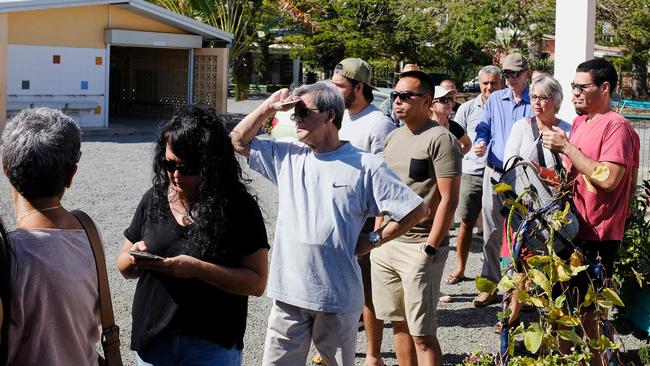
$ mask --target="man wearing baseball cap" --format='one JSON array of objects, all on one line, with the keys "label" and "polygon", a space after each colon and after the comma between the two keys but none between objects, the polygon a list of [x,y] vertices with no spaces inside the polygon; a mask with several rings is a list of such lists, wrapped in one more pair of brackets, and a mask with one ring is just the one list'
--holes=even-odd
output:
[{"label": "man wearing baseball cap", "polygon": [[[503,225],[503,218],[500,212],[503,206],[492,186],[492,179],[498,181],[503,173],[505,144],[515,121],[527,117],[533,117],[529,95],[528,80],[530,76],[529,64],[525,57],[518,53],[510,53],[505,57],[502,67],[502,75],[505,80],[507,88],[495,92],[490,95],[486,104],[480,121],[476,129],[475,149],[476,155],[480,157],[487,154],[487,163],[484,171],[482,204],[483,208],[483,237],[484,241],[483,250],[484,259],[481,276],[490,280],[497,284],[500,280],[500,253]],[[496,292],[490,293],[482,292],[473,300],[474,306],[479,307],[488,305],[498,301]]]},{"label": "man wearing baseball cap", "polygon": [[[346,58],[336,65],[332,78],[332,82],[344,98],[346,110],[345,110],[339,135],[340,140],[349,141],[351,145],[365,152],[371,153],[383,159],[384,141],[386,137],[396,126],[389,117],[371,103],[374,97],[372,92],[374,88],[371,83],[372,75],[371,66],[365,61],[359,58]],[[374,308],[372,302],[372,295],[370,277],[370,263],[369,254],[357,257],[361,268],[364,291],[365,302],[363,310],[363,322],[367,337],[367,348],[365,365],[383,365],[380,352],[383,332],[383,321],[376,319]],[[375,218],[368,218],[362,230],[362,234],[368,234],[374,230]]]}]

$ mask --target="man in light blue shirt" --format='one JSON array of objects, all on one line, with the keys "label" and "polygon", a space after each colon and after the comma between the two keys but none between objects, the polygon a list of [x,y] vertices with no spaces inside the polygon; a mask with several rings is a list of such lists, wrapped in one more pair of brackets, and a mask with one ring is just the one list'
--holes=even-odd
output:
[{"label": "man in light blue shirt", "polygon": [[[463,156],[462,167],[462,175],[458,211],[461,220],[457,238],[457,268],[444,280],[448,284],[455,284],[465,280],[465,269],[472,238],[472,232],[482,208],[483,176],[487,156],[478,157],[475,151],[471,150]],[[477,135],[476,129],[482,118],[484,107],[490,95],[502,88],[501,69],[492,65],[482,67],[478,74],[480,93],[476,98],[467,101],[460,106],[455,116],[455,120],[466,132],[471,141],[475,140]]]},{"label": "man in light blue shirt", "polygon": [[[477,134],[474,147],[477,156],[484,156],[487,152],[487,161],[483,179],[483,194],[482,199],[483,211],[483,234],[484,244],[483,249],[484,259],[481,276],[498,284],[500,277],[500,253],[503,225],[503,218],[500,212],[503,206],[496,193],[492,188],[492,179],[498,181],[503,173],[505,145],[512,127],[517,120],[533,116],[529,95],[528,80],[530,76],[528,61],[521,54],[511,53],[506,56],[503,62],[503,74],[507,88],[494,93],[489,97],[484,109],[481,120],[476,129]],[[473,302],[476,307],[488,305],[497,301],[496,292],[492,293],[480,292]]]}]

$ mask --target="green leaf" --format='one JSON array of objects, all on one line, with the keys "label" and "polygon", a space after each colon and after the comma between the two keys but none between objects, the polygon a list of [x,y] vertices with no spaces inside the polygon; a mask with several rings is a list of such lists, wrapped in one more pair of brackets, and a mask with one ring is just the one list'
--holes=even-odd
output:
[{"label": "green leaf", "polygon": [[556,298],[554,302],[556,307],[561,308],[566,300],[566,296],[564,293]]},{"label": "green leaf", "polygon": [[497,287],[500,291],[505,292],[506,292],[515,287],[515,285],[512,277],[507,275],[502,277]]},{"label": "green leaf", "polygon": [[592,305],[597,297],[597,296],[593,289],[593,286],[589,285],[591,286],[588,286],[588,289],[583,302],[583,306],[586,307]]},{"label": "green leaf", "polygon": [[495,283],[485,278],[481,277],[476,277],[475,282],[476,289],[481,292],[492,293],[496,288],[496,287]]},{"label": "green leaf", "polygon": [[526,349],[532,353],[536,353],[539,349],[541,345],[542,341],[543,332],[538,323],[533,323],[524,333],[524,342]]},{"label": "green leaf", "polygon": [[529,276],[534,283],[539,286],[546,292],[547,296],[551,296],[552,290],[551,284],[547,277],[540,271],[536,269],[532,269],[529,273]]},{"label": "green leaf", "polygon": [[537,267],[543,264],[549,263],[551,258],[548,256],[536,255],[526,259],[527,264],[532,267]]},{"label": "green leaf", "polygon": [[612,301],[606,300],[597,299],[596,302],[599,306],[610,309],[611,308],[612,308],[614,304]]},{"label": "green leaf", "polygon": [[561,339],[572,342],[574,344],[583,346],[587,344],[586,343],[581,337],[577,335],[577,333],[571,330],[558,330],[554,332],[561,338]]},{"label": "green leaf", "polygon": [[587,269],[588,267],[588,265],[582,265],[584,266],[572,267],[571,267],[574,276],[578,274],[578,273],[583,271]]},{"label": "green leaf", "polygon": [[624,307],[625,305],[622,301],[619,296],[613,289],[609,288],[604,288],[601,292],[600,294],[607,300],[611,302],[615,305],[620,307]]},{"label": "green leaf", "polygon": [[559,324],[569,327],[574,327],[580,325],[580,320],[577,318],[572,316],[566,315],[565,315],[556,320]]},{"label": "green leaf", "polygon": [[560,264],[557,266],[558,280],[562,282],[566,282],[570,280],[573,274],[571,267],[566,265],[567,264]]}]

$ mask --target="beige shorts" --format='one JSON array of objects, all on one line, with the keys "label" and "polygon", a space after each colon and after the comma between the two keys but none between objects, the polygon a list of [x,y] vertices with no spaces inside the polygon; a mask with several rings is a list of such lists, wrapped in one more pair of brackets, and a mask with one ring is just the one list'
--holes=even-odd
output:
[{"label": "beige shorts", "polygon": [[442,246],[438,247],[435,261],[431,262],[422,249],[422,243],[407,243],[396,240],[390,241],[371,251],[372,298],[377,318],[389,321],[406,321],[409,329],[409,333],[413,336],[435,336],[437,327],[436,308],[438,303],[440,284],[449,249],[449,243],[447,238]]}]

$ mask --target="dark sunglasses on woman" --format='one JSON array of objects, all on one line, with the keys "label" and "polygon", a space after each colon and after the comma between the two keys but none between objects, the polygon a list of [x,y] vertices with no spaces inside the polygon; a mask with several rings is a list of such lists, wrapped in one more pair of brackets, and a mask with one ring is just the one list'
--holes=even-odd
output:
[{"label": "dark sunglasses on woman", "polygon": [[160,161],[160,165],[163,169],[169,173],[173,174],[177,169],[180,174],[185,176],[196,175],[199,173],[200,169],[199,167],[191,164],[182,163],[178,164],[174,161],[164,159]]}]

